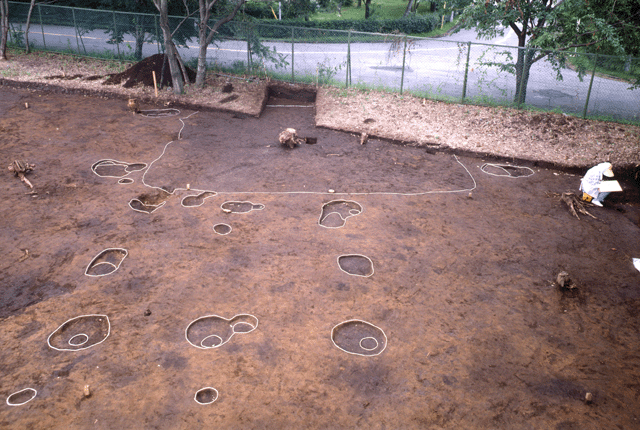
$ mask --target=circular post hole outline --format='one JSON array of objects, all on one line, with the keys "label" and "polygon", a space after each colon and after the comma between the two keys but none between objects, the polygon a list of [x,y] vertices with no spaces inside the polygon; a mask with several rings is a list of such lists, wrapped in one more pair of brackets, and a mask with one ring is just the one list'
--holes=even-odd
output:
[{"label": "circular post hole outline", "polygon": [[[68,340],[68,344],[74,347],[81,346],[88,342],[89,338],[90,337],[86,334],[84,333],[80,333],[75,335]],[[78,342],[73,341],[77,338],[83,339]]]},{"label": "circular post hole outline", "polygon": [[197,207],[202,206],[207,198],[214,197],[217,193],[212,191],[204,191],[198,194],[188,195],[184,197],[181,201],[181,206],[186,208]]},{"label": "circular post hole outline", "polygon": [[[374,268],[372,260],[366,256],[358,254],[347,254],[345,255],[341,255],[337,257],[337,262],[340,270],[352,276],[367,277],[371,277],[374,273]],[[345,263],[350,262],[352,267],[345,268]]]},{"label": "circular post hole outline", "polygon": [[[235,334],[241,334],[250,333],[258,327],[259,322],[258,318],[250,314],[239,314],[229,319],[216,315],[208,315],[200,317],[192,321],[185,329],[185,337],[188,343],[199,349],[212,349],[217,348],[225,344],[231,340]],[[189,333],[192,328],[194,332]]]},{"label": "circular post hole outline", "polygon": [[240,214],[244,214],[249,213],[255,210],[263,210],[265,207],[265,205],[258,203],[254,203],[250,201],[224,201],[220,206],[223,212],[228,213]]},{"label": "circular post hole outline", "polygon": [[[12,406],[20,406],[25,404],[34,399],[37,395],[37,391],[33,388],[28,387],[14,393],[8,396],[6,400],[7,405]],[[33,393],[29,396],[29,392]],[[26,400],[23,399],[26,398]]]},{"label": "circular post hole outline", "polygon": [[382,329],[366,321],[356,319],[352,319],[340,323],[333,327],[331,334],[332,343],[339,349],[350,354],[368,357],[380,355],[386,349],[387,343],[387,339],[386,335]]},{"label": "circular post hole outline", "polygon": [[[92,347],[104,342],[110,336],[110,322],[107,315],[97,314],[90,314],[88,315],[83,315],[69,319],[50,334],[47,339],[47,342],[50,348],[59,351],[81,351]],[[82,318],[98,318],[98,322],[102,322],[103,317],[106,321],[106,325],[107,331],[101,340],[84,347],[78,348],[78,346],[82,346],[88,343],[90,336],[83,332],[74,334],[67,342],[72,348],[61,348],[53,346],[51,342],[52,337],[65,328],[65,327]],[[85,336],[87,339],[80,343],[74,343],[71,341],[80,336]]]},{"label": "circular post hole outline", "polygon": [[205,387],[198,390],[195,394],[194,399],[198,404],[202,405],[206,405],[214,403],[218,398],[219,395],[218,390],[212,387]]},{"label": "circular post hole outline", "polygon": [[[107,248],[96,255],[90,262],[85,271],[85,276],[96,277],[105,276],[117,271],[121,264],[128,255],[128,251],[123,248]],[[95,274],[90,273],[91,270],[102,265],[108,266],[107,270],[103,273],[100,271],[99,273]],[[100,260],[104,258],[104,262]]]},{"label": "circular post hole outline", "polygon": [[[345,227],[348,218],[359,215],[364,211],[364,207],[358,202],[351,200],[341,200],[332,200],[322,205],[321,212],[318,223],[321,227],[333,229]],[[327,220],[336,216],[339,218],[340,222],[335,225],[326,225]]]},{"label": "circular post hole outline", "polygon": [[227,235],[232,231],[232,227],[230,225],[223,223],[218,223],[213,226],[213,228],[214,232],[220,235]]}]

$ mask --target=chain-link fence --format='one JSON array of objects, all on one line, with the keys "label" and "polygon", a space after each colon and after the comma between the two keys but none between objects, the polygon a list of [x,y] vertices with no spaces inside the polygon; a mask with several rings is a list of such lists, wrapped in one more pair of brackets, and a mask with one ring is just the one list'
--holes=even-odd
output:
[{"label": "chain-link fence", "polygon": [[[405,36],[401,34],[381,34],[282,26],[240,21],[233,21],[221,27],[218,38],[208,49],[207,60],[209,67],[228,72],[264,74],[279,80],[406,92],[427,98],[465,103],[527,106],[589,117],[605,117],[635,121],[640,121],[640,88],[631,88],[640,77],[640,58],[620,57],[569,52],[538,51],[533,49]],[[137,60],[162,51],[162,33],[156,15],[94,10],[37,4],[33,11],[28,38],[32,48],[118,59]],[[195,67],[198,53],[197,20],[171,16],[170,21],[181,56],[187,64]],[[28,4],[10,2],[10,43],[24,47]]]}]

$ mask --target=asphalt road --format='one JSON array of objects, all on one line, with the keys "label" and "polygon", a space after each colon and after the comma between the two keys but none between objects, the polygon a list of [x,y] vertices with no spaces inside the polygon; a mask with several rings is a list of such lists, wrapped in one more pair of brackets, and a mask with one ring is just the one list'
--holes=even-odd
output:
[{"label": "asphalt road", "polygon": [[[481,66],[480,61],[495,60],[505,61],[505,56],[498,53],[509,50],[515,59],[517,39],[512,30],[493,40],[481,40],[472,30],[464,30],[450,36],[436,39],[415,39],[407,44],[407,55],[403,57],[403,46],[394,46],[390,43],[345,43],[310,43],[264,42],[264,46],[276,51],[287,64],[279,69],[276,62],[253,57],[254,65],[279,72],[282,79],[289,79],[325,82],[331,80],[346,82],[348,51],[351,57],[351,83],[376,88],[402,89],[430,97],[462,100],[464,90],[465,98],[483,102],[511,102],[515,93],[515,76],[494,67]],[[532,106],[550,109],[558,108],[566,113],[582,113],[586,104],[591,75],[587,75],[581,80],[575,71],[568,69],[562,71],[562,80],[556,79],[556,73],[547,61],[539,61],[532,66],[527,91],[526,103]],[[135,43],[132,36],[125,34],[125,42],[117,45],[107,43],[108,34],[100,30],[90,31],[78,38],[73,27],[31,26],[30,41],[38,46],[46,45],[48,49],[69,49],[81,52],[132,52]],[[589,101],[588,113],[632,120],[640,120],[640,89],[630,90],[627,83],[595,76]],[[207,58],[209,63],[227,67],[240,63],[247,64],[247,43],[240,41],[225,41],[209,47]],[[185,61],[198,57],[198,47],[195,40],[186,47],[178,48]],[[143,56],[159,53],[158,44],[149,42],[143,46]],[[471,42],[466,88],[464,84],[468,42]]]}]

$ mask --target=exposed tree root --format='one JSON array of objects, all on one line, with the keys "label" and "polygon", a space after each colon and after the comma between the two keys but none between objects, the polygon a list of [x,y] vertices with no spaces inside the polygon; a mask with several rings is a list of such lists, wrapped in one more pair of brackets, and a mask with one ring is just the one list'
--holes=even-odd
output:
[{"label": "exposed tree root", "polygon": [[594,219],[598,220],[598,218],[593,215],[586,210],[585,206],[585,202],[580,199],[575,193],[566,192],[561,194],[557,193],[546,193],[552,196],[558,198],[562,201],[568,206],[569,210],[576,218],[580,219],[578,213],[589,216]]}]

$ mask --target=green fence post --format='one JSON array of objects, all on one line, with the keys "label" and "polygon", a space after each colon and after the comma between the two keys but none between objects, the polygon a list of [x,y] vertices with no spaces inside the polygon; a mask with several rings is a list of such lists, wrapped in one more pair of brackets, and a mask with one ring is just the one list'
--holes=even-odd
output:
[{"label": "green fence post", "polygon": [[251,57],[250,36],[248,30],[246,33],[247,35],[247,67],[249,73],[252,70]]},{"label": "green fence post", "polygon": [[295,38],[294,27],[292,27],[291,30],[291,36],[292,34],[291,41],[291,82],[295,84],[294,67],[295,63],[294,54],[294,44]]},{"label": "green fence post", "polygon": [[349,86],[350,81],[350,77],[351,61],[350,48],[351,30],[349,30],[348,35],[348,42],[347,57],[346,74],[346,78],[345,85],[347,89]]},{"label": "green fence post", "polygon": [[519,95],[517,103],[518,108],[520,108],[525,101],[525,97],[523,97],[524,84],[525,80],[525,72],[527,68],[527,64],[528,52],[529,48],[524,48],[524,57],[523,64],[521,72],[521,79],[519,89]]},{"label": "green fence post", "polygon": [[113,13],[114,31],[114,35],[116,39],[116,43],[118,55],[119,58],[121,58],[119,47],[118,36],[117,31],[116,14],[114,9]]},{"label": "green fence post", "polygon": [[79,55],[80,53],[80,48],[78,40],[78,30],[76,22],[75,11],[74,7],[73,9],[72,7],[72,14],[76,36],[76,40],[78,52]]},{"label": "green fence post", "polygon": [[466,97],[466,93],[468,80],[468,73],[470,58],[470,54],[471,42],[467,42],[468,46],[467,56],[466,61],[464,77],[462,94],[461,101],[463,103]]},{"label": "green fence post", "polygon": [[46,41],[44,32],[42,16],[41,11],[41,6],[42,5],[38,4],[38,11],[40,20],[41,28],[42,35],[44,48],[46,49]]},{"label": "green fence post", "polygon": [[402,68],[401,79],[400,94],[403,94],[403,86],[405,70],[406,55],[407,41],[407,36],[405,36],[404,39],[404,43],[403,62]]},{"label": "green fence post", "polygon": [[594,63],[594,64],[591,77],[586,100],[585,105],[583,111],[583,119],[587,119],[586,118],[590,96],[592,89],[593,82],[595,74],[597,63],[598,58],[598,54],[595,54]]}]

